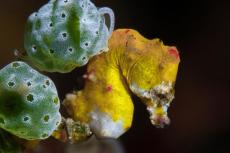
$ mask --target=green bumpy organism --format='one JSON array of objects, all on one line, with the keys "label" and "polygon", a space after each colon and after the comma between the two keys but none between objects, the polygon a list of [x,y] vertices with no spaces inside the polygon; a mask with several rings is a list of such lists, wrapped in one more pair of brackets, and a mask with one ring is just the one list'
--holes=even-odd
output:
[{"label": "green bumpy organism", "polygon": [[36,71],[29,66],[25,62],[16,61],[6,66],[0,70],[0,128],[5,130],[18,137],[29,140],[44,139],[48,138],[53,132],[57,127],[61,121],[61,116],[59,112],[60,104],[56,88],[52,80]]},{"label": "green bumpy organism", "polygon": [[[30,61],[41,70],[51,72],[55,72],[66,73],[71,71],[75,68],[87,64],[89,59],[94,56],[108,50],[108,40],[114,28],[114,15],[111,9],[106,7],[98,9],[90,0],[52,0],[45,5],[37,12],[32,14],[28,19],[25,32],[25,39],[24,44]],[[107,27],[105,17],[107,13],[110,17],[110,28]]]},{"label": "green bumpy organism", "polygon": [[22,153],[22,150],[19,144],[13,139],[12,135],[11,135],[5,131],[1,129],[0,130],[0,153]]}]

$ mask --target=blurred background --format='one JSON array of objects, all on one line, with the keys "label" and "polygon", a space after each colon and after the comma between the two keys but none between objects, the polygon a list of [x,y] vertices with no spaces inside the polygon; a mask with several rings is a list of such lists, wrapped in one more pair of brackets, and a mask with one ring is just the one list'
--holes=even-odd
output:
[{"label": "blurred background", "polygon": [[[183,1],[173,0],[143,0],[139,1],[131,0],[92,0],[99,7],[104,6],[108,6],[113,9],[116,15],[116,28],[132,28],[137,30],[147,38],[153,38],[157,37],[163,40],[166,45],[176,45],[179,49],[182,62],[181,61],[176,87],[176,98],[169,110],[169,115],[172,121],[171,125],[163,129],[157,129],[151,125],[148,114],[145,107],[136,96],[132,95],[135,105],[135,114],[132,128],[125,134],[120,139],[127,153],[230,153],[230,147],[230,66],[230,1],[212,0],[189,0]],[[28,16],[48,1],[46,0],[0,0],[0,68],[14,60],[13,50],[16,49],[23,51],[23,37],[24,27]],[[68,74],[47,74],[53,79],[56,84],[62,99],[64,98],[65,94],[83,86],[81,78],[85,71],[85,67],[76,70]],[[52,149],[45,149],[42,153],[63,153],[62,144],[51,139],[47,142],[42,142],[48,146],[53,146]]]}]

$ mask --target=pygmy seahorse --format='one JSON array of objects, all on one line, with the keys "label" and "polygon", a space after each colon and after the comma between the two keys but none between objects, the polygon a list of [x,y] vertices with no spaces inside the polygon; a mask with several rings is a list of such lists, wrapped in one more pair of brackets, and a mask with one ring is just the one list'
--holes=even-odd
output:
[{"label": "pygmy seahorse", "polygon": [[142,100],[146,105],[149,112],[152,124],[158,127],[162,127],[170,121],[167,115],[167,110],[174,97],[174,87],[180,60],[178,50],[174,47],[166,46],[158,39],[149,40],[140,35],[137,31],[130,29],[120,29],[113,32],[111,39],[109,41],[109,51],[93,58],[89,63],[86,74],[84,76],[86,83],[83,90],[74,92],[73,94],[68,94],[64,102],[64,104],[74,120],[89,124],[90,127],[93,133],[100,137],[108,137],[117,138],[127,131],[131,126],[133,117],[134,109],[130,93],[132,92],[142,99]]}]

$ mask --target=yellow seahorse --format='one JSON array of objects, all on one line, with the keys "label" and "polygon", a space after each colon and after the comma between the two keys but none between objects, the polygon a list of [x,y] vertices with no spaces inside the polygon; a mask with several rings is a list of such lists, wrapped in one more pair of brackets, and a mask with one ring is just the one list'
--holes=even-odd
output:
[{"label": "yellow seahorse", "polygon": [[134,109],[130,93],[132,92],[142,99],[143,102],[145,103],[150,114],[150,118],[153,124],[159,127],[169,123],[169,119],[167,116],[167,110],[174,97],[174,88],[180,59],[176,47],[165,46],[159,39],[148,40],[140,35],[137,31],[130,29],[120,29],[113,32],[111,39],[109,41],[109,51],[96,56],[88,63],[87,74],[84,75],[86,82],[84,89],[67,95],[64,104],[74,120],[89,124],[91,130],[99,137],[108,137],[117,138],[127,131],[131,127]]}]

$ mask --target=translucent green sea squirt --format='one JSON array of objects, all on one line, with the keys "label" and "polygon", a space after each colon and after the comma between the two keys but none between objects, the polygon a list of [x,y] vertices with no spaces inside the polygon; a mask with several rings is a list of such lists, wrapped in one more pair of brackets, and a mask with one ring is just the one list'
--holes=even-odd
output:
[{"label": "translucent green sea squirt", "polygon": [[[108,50],[108,40],[114,28],[114,16],[113,12],[110,8],[104,7],[99,9],[89,0],[51,0],[46,4],[37,12],[33,13],[28,19],[25,32],[25,39],[24,44],[30,61],[41,70],[51,72],[55,72],[66,73],[71,71],[75,68],[86,64],[90,58],[100,53]],[[108,14],[110,18],[110,26],[109,29],[105,22],[105,15]]]},{"label": "translucent green sea squirt", "polygon": [[29,140],[41,139],[45,139],[49,137],[57,127],[61,120],[61,116],[59,112],[60,105],[58,96],[56,88],[53,82],[47,77],[39,73],[23,62],[17,61],[12,63],[11,63],[0,70],[0,128],[5,130],[18,137]]}]

